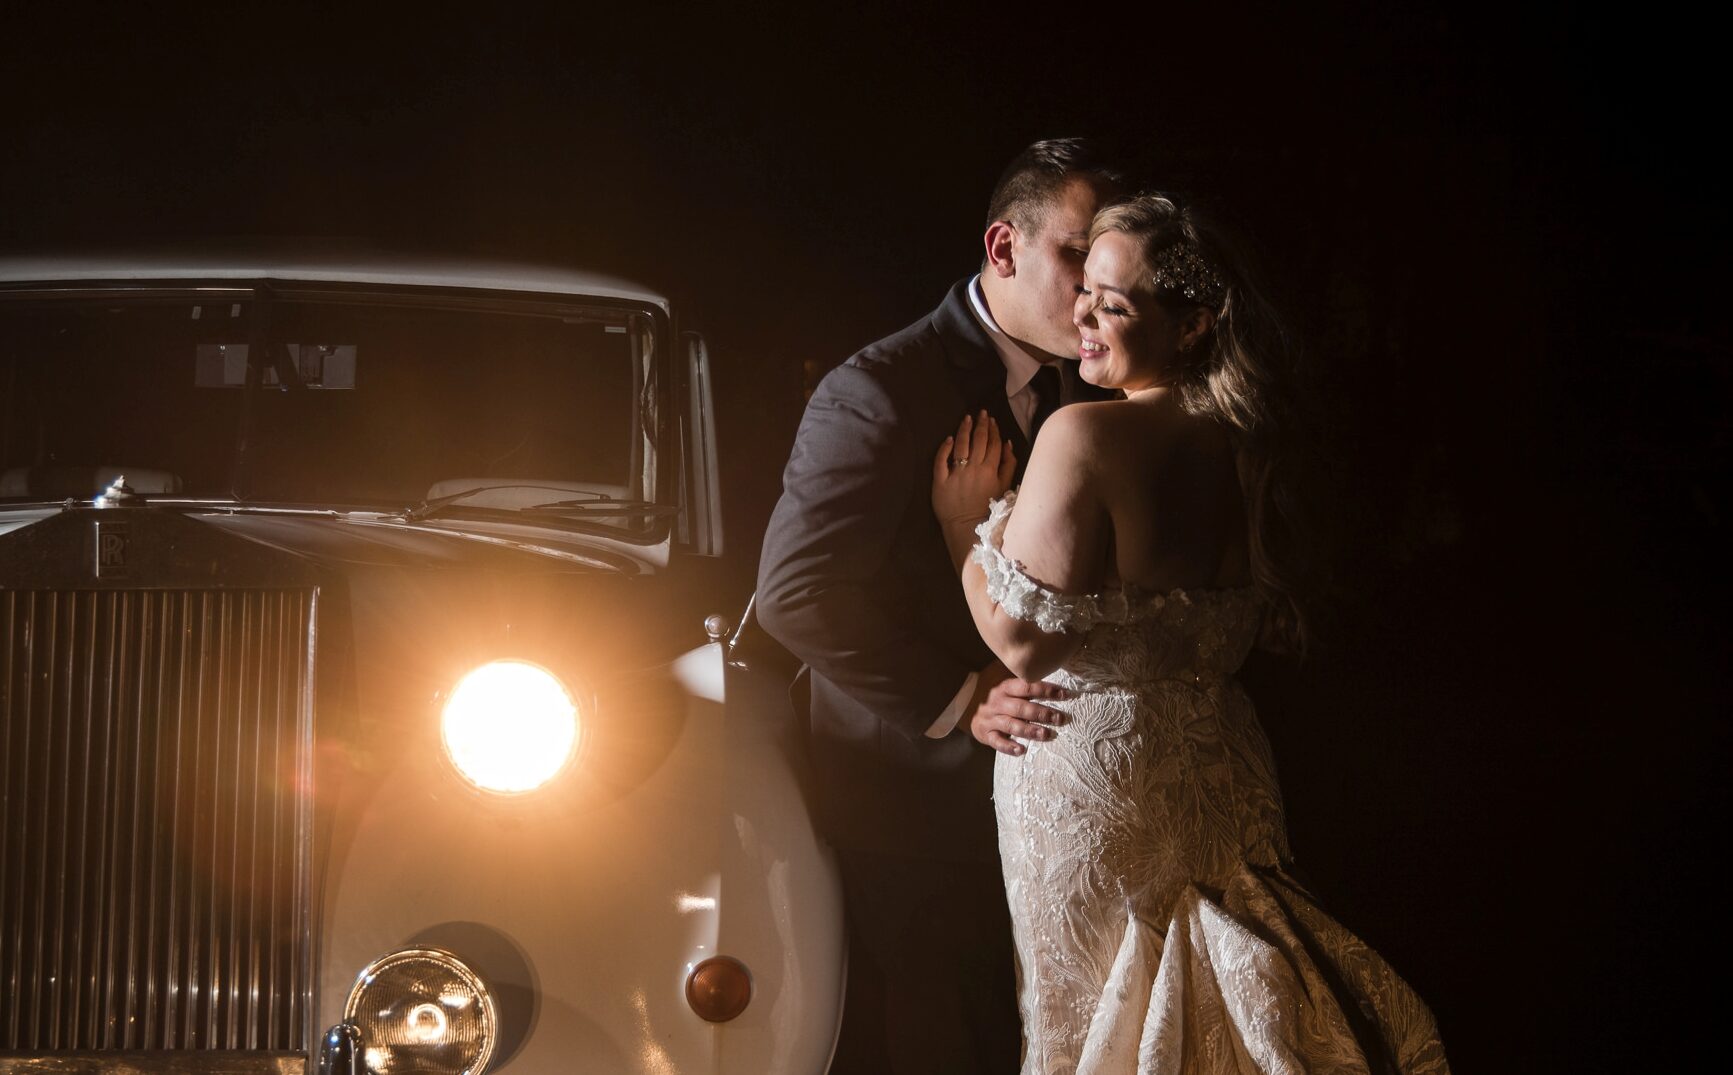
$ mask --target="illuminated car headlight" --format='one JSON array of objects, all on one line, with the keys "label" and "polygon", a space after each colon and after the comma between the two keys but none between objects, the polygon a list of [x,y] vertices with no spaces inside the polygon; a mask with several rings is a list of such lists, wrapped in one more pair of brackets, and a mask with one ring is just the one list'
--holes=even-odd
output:
[{"label": "illuminated car headlight", "polygon": [[345,1020],[359,1029],[367,1070],[380,1073],[413,1072],[423,1075],[480,1075],[485,1069],[497,1038],[497,1019],[494,1003],[481,978],[451,953],[431,947],[397,951],[373,963],[360,974],[345,1006]]},{"label": "illuminated car headlight", "polygon": [[464,777],[485,791],[519,793],[534,790],[558,774],[578,748],[579,727],[576,707],[562,683],[543,667],[523,661],[501,659],[476,668],[459,682],[442,708],[442,738],[448,754]]}]

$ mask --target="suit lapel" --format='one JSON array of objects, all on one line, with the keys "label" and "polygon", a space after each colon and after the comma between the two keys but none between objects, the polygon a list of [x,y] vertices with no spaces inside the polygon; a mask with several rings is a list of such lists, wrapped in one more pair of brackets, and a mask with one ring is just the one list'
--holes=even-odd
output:
[{"label": "suit lapel", "polygon": [[[933,323],[956,375],[958,388],[968,412],[972,414],[984,409],[997,421],[1001,432],[1012,444],[1018,460],[1013,482],[1020,482],[1029,453],[1029,444],[1014,416],[1005,393],[1006,370],[994,346],[972,311],[968,294],[968,280],[955,284],[933,316]],[[960,421],[963,415],[957,414],[954,421]]]}]

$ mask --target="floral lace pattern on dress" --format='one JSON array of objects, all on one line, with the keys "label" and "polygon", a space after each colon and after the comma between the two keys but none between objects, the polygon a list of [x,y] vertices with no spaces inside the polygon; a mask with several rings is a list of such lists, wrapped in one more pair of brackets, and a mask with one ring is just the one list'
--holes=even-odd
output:
[{"label": "floral lace pattern on dress", "polygon": [[1289,854],[1279,787],[1267,740],[1234,674],[1254,645],[1263,605],[1253,588],[1178,590],[1159,595],[1126,588],[1085,595],[1063,595],[1033,579],[1000,545],[1016,493],[993,503],[971,557],[986,573],[989,594],[1004,611],[1049,632],[1081,632],[1084,644],[1050,679],[1072,693],[1053,705],[1071,716],[1052,740],[1027,742],[1025,756],[996,758],[994,800],[1019,969],[1019,998],[1025,1037],[1023,1075],[1123,1075],[1398,1071],[1434,1075],[1449,1071],[1429,1010],[1375,952],[1324,914],[1284,869]]},{"label": "floral lace pattern on dress", "polygon": [[1004,527],[1016,502],[1017,491],[1013,490],[990,503],[989,516],[975,528],[979,540],[970,557],[985,572],[988,596],[1004,611],[1015,618],[1034,623],[1044,632],[1085,631],[1102,622],[1123,619],[1128,612],[1124,591],[1111,591],[1101,594],[1065,595],[1049,588],[1031,578],[1021,564],[1004,553],[1002,545]]}]

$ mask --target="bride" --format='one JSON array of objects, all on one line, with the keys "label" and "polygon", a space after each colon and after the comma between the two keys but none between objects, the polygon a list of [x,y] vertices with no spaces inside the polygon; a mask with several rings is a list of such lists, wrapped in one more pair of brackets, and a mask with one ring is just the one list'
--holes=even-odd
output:
[{"label": "bride", "polygon": [[1261,633],[1303,642],[1303,623],[1280,565],[1273,444],[1285,399],[1275,390],[1285,338],[1227,243],[1200,218],[1161,196],[1145,196],[1097,215],[1075,312],[1084,380],[1123,392],[1123,399],[1067,406],[1046,422],[1019,490],[1007,491],[1016,460],[987,415],[967,417],[935,458],[933,501],[980,633],[1014,675],[1055,683],[1068,719],[1057,728],[1031,725],[1027,742],[981,727],[970,730],[999,753],[994,794],[1019,967],[1025,1074],[1448,1071],[1429,1010],[1377,954],[1326,915],[1290,873],[1282,804],[1267,741],[1234,674]]}]

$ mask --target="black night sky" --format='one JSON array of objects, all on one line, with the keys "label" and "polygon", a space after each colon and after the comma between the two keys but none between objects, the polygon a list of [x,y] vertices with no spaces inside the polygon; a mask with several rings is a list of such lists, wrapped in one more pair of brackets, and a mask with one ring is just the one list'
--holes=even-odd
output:
[{"label": "black night sky", "polygon": [[1694,983],[1725,961],[1712,864],[1723,837],[1728,589],[1716,568],[1727,547],[1733,362],[1720,296],[1728,282],[1710,34],[1657,8],[1621,21],[1567,4],[1524,10],[1430,2],[1414,5],[1303,5],[1233,14],[1217,5],[1058,4],[1018,14],[977,4],[907,8],[634,5],[629,15],[579,3],[531,16],[515,5],[382,8],[81,8],[50,17],[8,13],[0,35],[0,247],[36,249],[257,236],[328,236],[388,247],[550,259],[635,278],[668,291],[710,337],[718,372],[731,553],[712,585],[718,610],[742,606],[808,379],[926,311],[975,264],[987,191],[1006,159],[1035,138],[1086,132],[1122,143],[1150,182],[1213,202],[1254,238],[1311,357],[1342,606],[1328,644],[1308,666],[1260,665],[1248,674],[1278,753],[1299,864],[1334,914],[1385,954],[1434,1006],[1458,1071],[1668,1070],[1687,1066],[1714,995]]}]

